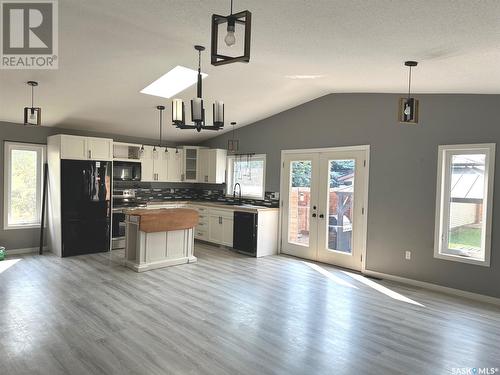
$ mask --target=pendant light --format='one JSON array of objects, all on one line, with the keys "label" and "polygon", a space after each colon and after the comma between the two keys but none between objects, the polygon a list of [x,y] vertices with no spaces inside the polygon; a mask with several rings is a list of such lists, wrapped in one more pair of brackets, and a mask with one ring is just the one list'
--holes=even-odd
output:
[{"label": "pendant light", "polygon": [[159,141],[158,150],[155,145],[153,148],[153,158],[156,159],[158,158],[159,149],[162,147],[162,137],[163,117],[163,111],[165,110],[165,106],[161,105],[159,105],[155,108],[158,110],[159,114]]},{"label": "pendant light", "polygon": [[27,81],[27,85],[31,87],[31,107],[24,107],[24,125],[30,125],[41,126],[41,107],[34,107],[34,89],[38,86],[38,82],[34,81]]},{"label": "pendant light", "polygon": [[418,62],[414,61],[407,61],[403,64],[409,68],[408,85],[408,96],[405,98],[400,98],[399,103],[399,121],[403,123],[411,123],[415,124],[418,123],[418,117],[419,103],[417,99],[411,97],[411,86],[412,72],[412,68],[417,66]]},{"label": "pendant light", "polygon": [[174,126],[181,129],[196,129],[199,133],[202,129],[211,130],[220,130],[224,125],[224,103],[221,101],[216,101],[213,105],[213,125],[205,125],[205,113],[204,102],[202,96],[202,86],[201,63],[201,52],[205,50],[205,47],[198,45],[193,46],[197,52],[198,50],[198,66],[197,89],[197,97],[191,100],[191,116],[193,124],[194,125],[186,124],[185,119],[185,109],[184,102],[180,99],[173,99],[172,104],[172,121]]},{"label": "pendant light", "polygon": [[225,44],[229,47],[233,46],[236,42],[236,39],[234,34],[235,32],[235,19],[233,16],[233,0],[231,0],[230,11],[230,16],[226,19],[228,19],[227,24],[227,33],[224,39]]},{"label": "pendant light", "polygon": [[[214,14],[212,16],[211,47],[211,62],[214,66],[236,62],[249,62],[250,58],[251,26],[251,21],[252,15],[250,11],[246,10],[233,14],[233,0],[230,0],[230,14],[225,16]],[[239,51],[235,51],[230,57],[228,50],[219,50],[219,31],[226,32],[224,39],[224,44],[232,49],[237,46],[236,37],[236,25],[240,26],[238,33],[243,34],[242,38],[244,42],[242,47]]]},{"label": "pendant light", "polygon": [[229,139],[227,149],[230,154],[236,154],[239,150],[239,141],[236,139],[235,134],[235,128],[236,122],[231,122],[232,128],[232,139]]}]

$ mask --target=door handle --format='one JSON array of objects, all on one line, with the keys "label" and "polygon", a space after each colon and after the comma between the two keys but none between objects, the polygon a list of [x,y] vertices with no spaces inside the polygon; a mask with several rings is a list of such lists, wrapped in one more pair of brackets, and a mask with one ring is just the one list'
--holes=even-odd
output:
[{"label": "door handle", "polygon": [[324,218],[324,216],[325,215],[321,214],[320,213],[319,218],[323,219],[321,218]]}]

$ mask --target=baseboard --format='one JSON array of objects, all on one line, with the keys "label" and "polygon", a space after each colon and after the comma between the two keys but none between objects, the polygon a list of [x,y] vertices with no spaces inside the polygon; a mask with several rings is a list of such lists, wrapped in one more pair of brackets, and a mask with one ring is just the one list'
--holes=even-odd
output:
[{"label": "baseboard", "polygon": [[416,280],[369,270],[365,269],[362,273],[366,275],[388,280],[419,287],[441,292],[447,294],[466,298],[477,301],[482,302],[488,303],[500,306],[500,298],[493,297],[476,293],[461,290],[426,282]]},{"label": "baseboard", "polygon": [[[7,249],[6,252],[7,255],[16,255],[34,253],[38,253],[39,249],[39,247],[30,247],[32,248],[27,248],[11,249]],[[43,251],[48,251],[48,247],[46,246],[44,246]]]}]

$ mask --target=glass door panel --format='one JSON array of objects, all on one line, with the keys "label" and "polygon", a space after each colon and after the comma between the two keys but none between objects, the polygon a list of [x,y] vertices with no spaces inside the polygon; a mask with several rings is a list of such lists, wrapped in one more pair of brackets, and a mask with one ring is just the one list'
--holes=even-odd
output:
[{"label": "glass door panel", "polygon": [[282,182],[282,203],[281,252],[295,256],[327,263],[356,270],[361,270],[363,253],[366,240],[366,221],[365,210],[367,198],[366,194],[368,181],[368,176],[366,162],[369,155],[369,148],[356,147],[352,149],[344,148],[313,151],[306,153],[285,153],[283,157]]},{"label": "glass door panel", "polygon": [[328,250],[344,252],[349,254],[352,252],[353,208],[354,193],[355,159],[347,159],[345,160],[329,160],[329,176],[328,193],[327,197],[328,201],[327,205],[328,209],[327,219],[328,227]]},{"label": "glass door panel", "polygon": [[290,166],[291,171],[290,175],[289,200],[288,231],[288,242],[304,246],[309,246],[310,228],[311,202],[311,175],[312,161],[307,160],[305,161],[291,161]]},{"label": "glass door panel", "polygon": [[364,204],[365,196],[364,192],[367,175],[365,165],[368,152],[364,150],[360,151],[356,150],[350,151],[341,150],[322,153],[319,160],[320,174],[318,208],[318,237],[317,260],[323,262],[332,264],[356,270],[361,270],[362,261],[361,257],[364,246]]},{"label": "glass door panel", "polygon": [[284,180],[283,203],[284,215],[282,221],[282,252],[295,256],[310,259],[315,259],[316,255],[317,227],[317,168],[319,158],[317,154],[295,154],[285,157],[283,166]]}]

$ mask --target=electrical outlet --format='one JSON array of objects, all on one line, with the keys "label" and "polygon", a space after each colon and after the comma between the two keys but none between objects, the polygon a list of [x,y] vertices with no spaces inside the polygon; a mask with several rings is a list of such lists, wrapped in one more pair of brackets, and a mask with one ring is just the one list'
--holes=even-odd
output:
[{"label": "electrical outlet", "polygon": [[405,259],[407,260],[411,260],[411,251],[405,251]]}]

